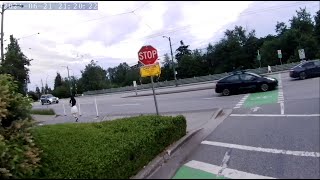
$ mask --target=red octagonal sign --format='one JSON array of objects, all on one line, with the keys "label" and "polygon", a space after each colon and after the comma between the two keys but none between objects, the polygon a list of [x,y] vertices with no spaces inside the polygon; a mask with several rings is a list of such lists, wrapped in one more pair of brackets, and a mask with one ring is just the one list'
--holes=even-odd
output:
[{"label": "red octagonal sign", "polygon": [[139,61],[143,63],[144,65],[148,65],[153,64],[157,61],[158,57],[158,54],[156,49],[150,45],[146,45],[148,46],[143,46],[139,51],[138,53]]}]

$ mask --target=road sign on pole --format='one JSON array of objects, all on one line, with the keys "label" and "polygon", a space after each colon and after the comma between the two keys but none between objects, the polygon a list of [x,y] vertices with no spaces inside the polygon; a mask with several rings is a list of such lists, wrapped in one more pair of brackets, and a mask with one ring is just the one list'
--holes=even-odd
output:
[{"label": "road sign on pole", "polygon": [[277,50],[278,54],[278,58],[280,59],[281,66],[282,65],[282,61],[281,58],[282,60],[282,55],[281,50]]},{"label": "road sign on pole", "polygon": [[136,97],[137,95],[137,85],[136,81],[133,81],[133,85],[135,90]]},{"label": "road sign on pole", "polygon": [[278,54],[278,58],[282,58],[282,54],[281,50],[277,50]]},{"label": "road sign on pole", "polygon": [[139,61],[145,65],[148,65],[153,64],[157,61],[158,57],[158,54],[156,49],[150,45],[146,45],[148,46],[143,46],[139,51],[138,53]]},{"label": "road sign on pole", "polygon": [[158,62],[154,64],[153,64],[140,67],[140,73],[141,77],[157,76],[159,76],[161,73],[161,69],[159,64]]},{"label": "road sign on pole", "polygon": [[141,77],[146,77],[150,76],[152,85],[152,88],[154,99],[156,110],[156,114],[159,115],[158,107],[157,102],[156,96],[154,88],[153,76],[159,76],[161,73],[161,69],[159,63],[157,62],[158,58],[158,54],[156,49],[150,45],[146,45],[148,46],[144,46],[139,50],[138,55],[139,61],[145,66],[140,67],[140,73]]},{"label": "road sign on pole", "polygon": [[299,49],[298,52],[299,54],[299,58],[302,59],[300,60],[305,59],[305,53],[304,49]]},{"label": "road sign on pole", "polygon": [[258,52],[257,59],[259,62],[260,67],[259,65],[260,69],[261,67],[261,56],[259,52],[259,50],[258,49],[257,54]]}]

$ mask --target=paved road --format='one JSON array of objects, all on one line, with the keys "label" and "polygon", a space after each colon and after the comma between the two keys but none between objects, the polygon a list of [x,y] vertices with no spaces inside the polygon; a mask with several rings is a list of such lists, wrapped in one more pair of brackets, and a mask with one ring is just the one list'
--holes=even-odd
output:
[{"label": "paved road", "polygon": [[[93,96],[77,98],[77,102],[80,107],[81,114],[85,116],[96,116],[95,98],[96,99],[98,112],[99,116],[108,115],[130,115],[150,113],[155,113],[155,106],[153,96],[148,96],[134,97],[124,98],[129,95],[133,95],[133,93],[126,93],[122,94],[104,95],[97,96]],[[175,112],[187,112],[192,111],[207,110],[221,107],[224,108],[232,108],[242,97],[242,95],[233,96],[227,97],[222,97],[214,92],[214,83],[203,85],[197,85],[200,86],[212,86],[212,88],[203,90],[170,94],[157,95],[158,106],[160,113]],[[70,115],[70,108],[67,101],[63,100],[58,104],[47,105],[43,106],[38,103],[34,104],[34,108],[53,108],[57,114],[64,115],[63,105],[64,103],[65,110],[68,115]],[[161,91],[157,89],[157,92],[163,92],[167,91],[165,89]]]},{"label": "paved road", "polygon": [[203,178],[295,178],[320,178],[320,117],[319,113],[320,105],[320,78],[307,79],[302,81],[298,80],[291,80],[287,74],[274,75],[281,80],[280,88],[271,92],[243,95],[241,100],[237,103],[231,115],[220,124],[209,136],[204,139],[196,150],[189,156],[173,178],[192,178],[196,179]]}]

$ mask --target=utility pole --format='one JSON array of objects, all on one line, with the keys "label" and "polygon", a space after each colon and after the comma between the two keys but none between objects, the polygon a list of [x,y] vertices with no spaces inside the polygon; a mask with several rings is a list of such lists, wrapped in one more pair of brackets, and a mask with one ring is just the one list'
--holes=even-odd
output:
[{"label": "utility pole", "polygon": [[5,10],[6,10],[11,7],[17,6],[21,8],[23,8],[23,5],[11,5],[7,7],[6,8],[4,2],[1,7],[1,63],[4,59],[4,51],[3,47],[4,48],[3,44],[4,38],[3,40],[4,31],[3,33],[4,29],[3,27],[4,25],[4,14]]},{"label": "utility pole", "polygon": [[47,75],[46,80],[45,93],[45,94],[49,93],[47,91],[48,86],[47,81],[47,79],[49,75]]},{"label": "utility pole", "polygon": [[4,58],[4,54],[3,50],[4,52],[3,47],[3,34],[4,36],[3,31],[4,17],[4,10],[5,12],[4,4],[2,4],[1,13],[1,64],[3,62]]},{"label": "utility pole", "polygon": [[42,79],[41,78],[42,89],[41,87],[41,93],[42,95],[44,90],[43,83]]},{"label": "utility pole", "polygon": [[174,75],[175,85],[178,86],[176,75],[175,64],[174,65],[173,54],[171,40],[171,38],[166,36],[163,36],[163,38],[167,38],[169,41],[170,49],[171,53],[171,57],[173,70]]},{"label": "utility pole", "polygon": [[71,82],[69,73],[69,69],[68,66],[63,66],[61,67],[66,67],[68,72],[69,86],[70,94],[72,97],[71,83],[70,85]]}]

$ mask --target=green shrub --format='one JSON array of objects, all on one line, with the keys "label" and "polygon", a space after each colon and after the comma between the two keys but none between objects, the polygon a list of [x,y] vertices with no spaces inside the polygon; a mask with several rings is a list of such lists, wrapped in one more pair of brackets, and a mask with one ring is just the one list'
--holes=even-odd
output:
[{"label": "green shrub", "polygon": [[39,94],[35,93],[37,92],[29,91],[28,94],[29,98],[30,98],[35,102],[39,100]]},{"label": "green shrub", "polygon": [[129,178],[137,173],[149,162],[168,146],[179,139],[186,134],[186,119],[182,116],[172,117],[150,116],[139,116],[111,121],[96,123],[81,123],[77,124],[73,123],[42,126],[36,127],[33,132],[37,143],[44,150],[44,156],[42,157],[43,169],[37,174],[37,178],[125,178]]},{"label": "green shrub", "polygon": [[53,109],[32,109],[31,112],[31,114],[46,115],[55,115],[55,113]]},{"label": "green shrub", "polygon": [[16,81],[13,80],[12,76],[5,74],[0,74],[0,115],[1,125],[5,127],[9,127],[14,120],[27,119],[31,118],[30,115],[30,111],[32,106],[31,104],[32,100],[28,98],[17,92],[18,85],[17,87]]},{"label": "green shrub", "polygon": [[0,179],[9,178],[24,178],[29,177],[37,171],[40,164],[39,165],[41,151],[38,149],[33,141],[33,138],[30,132],[33,122],[29,119],[30,115],[31,103],[30,99],[23,97],[21,93],[17,93],[17,86],[10,75],[0,75],[0,148]]},{"label": "green shrub", "polygon": [[32,177],[33,174],[36,174],[39,169],[40,165],[40,157],[41,151],[37,147],[30,132],[30,128],[33,124],[33,121],[29,120],[22,120],[18,121],[14,121],[11,126],[6,128],[0,127],[0,151],[1,155],[0,160],[0,179],[15,178],[25,178]]}]

